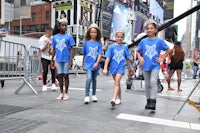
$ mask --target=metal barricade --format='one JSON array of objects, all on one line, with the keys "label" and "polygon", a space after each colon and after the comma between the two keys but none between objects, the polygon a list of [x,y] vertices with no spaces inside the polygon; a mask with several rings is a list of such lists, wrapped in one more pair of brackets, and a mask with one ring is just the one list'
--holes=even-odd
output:
[{"label": "metal barricade", "polygon": [[30,46],[28,50],[30,59],[29,70],[30,70],[28,74],[30,79],[32,79],[34,82],[34,80],[42,75],[42,69],[41,60],[41,56],[40,49],[38,47]]},{"label": "metal barricade", "polygon": [[31,85],[29,81],[30,74],[29,76],[28,74],[30,65],[29,62],[29,57],[30,59],[29,53],[25,45],[18,43],[10,42],[6,41],[2,41],[0,47],[0,80],[13,80],[20,79],[24,81],[22,85],[14,92],[17,94],[18,94],[21,89],[26,85],[28,85],[31,90],[36,94],[38,94],[37,93]]},{"label": "metal barricade", "polygon": [[[25,63],[24,58],[26,55],[26,47],[22,44],[15,43],[4,41],[2,41],[0,47],[0,76],[3,77],[15,77],[24,76],[25,72],[25,68],[26,70],[24,63]],[[18,53],[21,53],[19,56]]]}]

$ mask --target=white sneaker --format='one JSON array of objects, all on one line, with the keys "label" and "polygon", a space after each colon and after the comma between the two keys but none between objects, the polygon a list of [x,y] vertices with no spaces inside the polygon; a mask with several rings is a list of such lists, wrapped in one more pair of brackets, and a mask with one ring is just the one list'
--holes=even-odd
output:
[{"label": "white sneaker", "polygon": [[117,98],[115,101],[116,106],[117,105],[121,104],[121,100]]},{"label": "white sneaker", "polygon": [[98,100],[96,96],[97,95],[93,95],[92,97],[92,101],[95,102],[99,101]]},{"label": "white sneaker", "polygon": [[56,84],[55,86],[55,82],[54,84],[53,82],[51,90],[54,91],[57,89]]},{"label": "white sneaker", "polygon": [[89,96],[86,96],[84,100],[84,103],[87,104],[90,102]]},{"label": "white sneaker", "polygon": [[48,86],[44,85],[43,84],[42,91],[47,91],[47,87]]},{"label": "white sneaker", "polygon": [[197,80],[197,79],[193,79],[194,82],[199,80]]}]

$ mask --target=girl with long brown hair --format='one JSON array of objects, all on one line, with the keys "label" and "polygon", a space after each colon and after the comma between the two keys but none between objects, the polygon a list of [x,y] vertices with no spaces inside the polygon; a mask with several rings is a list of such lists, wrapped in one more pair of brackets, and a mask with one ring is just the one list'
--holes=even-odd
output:
[{"label": "girl with long brown hair", "polygon": [[96,24],[91,24],[86,33],[85,38],[85,42],[84,42],[82,51],[83,57],[83,63],[82,65],[84,70],[86,70],[86,81],[85,92],[85,96],[84,103],[87,104],[90,102],[89,94],[90,92],[90,85],[92,82],[92,100],[93,102],[97,102],[98,100],[96,96],[97,78],[98,72],[100,68],[100,64],[99,64],[101,57],[103,53],[101,40],[102,36],[101,30],[99,28]]},{"label": "girl with long brown hair", "polygon": [[176,89],[171,88],[170,84],[171,78],[175,71],[176,71],[178,79],[177,80],[178,84],[178,88],[177,91],[179,92],[183,91],[180,89],[181,81],[181,76],[183,65],[184,58],[185,54],[181,46],[181,42],[178,41],[173,44],[175,44],[174,47],[171,57],[170,70],[169,74],[167,78],[168,87],[168,91],[174,90]]}]

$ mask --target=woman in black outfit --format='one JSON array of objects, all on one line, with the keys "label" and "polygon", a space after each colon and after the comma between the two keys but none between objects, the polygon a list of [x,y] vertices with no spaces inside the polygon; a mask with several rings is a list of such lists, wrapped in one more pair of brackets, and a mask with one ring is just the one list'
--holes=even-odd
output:
[{"label": "woman in black outfit", "polygon": [[171,57],[170,70],[169,74],[167,78],[168,87],[168,91],[174,90],[176,89],[171,88],[170,84],[171,78],[175,71],[176,71],[178,79],[177,80],[178,84],[178,88],[177,91],[179,92],[183,91],[180,88],[181,80],[181,76],[183,65],[184,58],[185,54],[181,46],[181,42],[178,41],[176,42],[175,43]]}]

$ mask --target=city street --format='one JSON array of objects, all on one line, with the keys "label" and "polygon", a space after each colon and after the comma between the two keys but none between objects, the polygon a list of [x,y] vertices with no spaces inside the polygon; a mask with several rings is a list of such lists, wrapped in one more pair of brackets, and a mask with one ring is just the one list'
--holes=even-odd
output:
[{"label": "city street", "polygon": [[[144,92],[144,84],[139,81],[134,81],[133,84],[132,89],[128,90],[126,88],[126,76],[125,74],[121,82],[122,96],[122,105],[116,105],[115,108],[111,108],[110,99],[111,101],[113,90],[113,81],[111,76],[105,76],[100,73],[97,80],[98,83],[97,88],[97,96],[99,101],[95,103],[84,104],[84,98],[85,74],[76,75],[70,74],[70,84],[69,93],[70,99],[66,101],[56,100],[56,98],[59,94],[59,90],[52,92],[49,87],[48,92],[41,92],[41,81],[31,82],[31,84],[38,93],[36,96],[26,85],[18,94],[13,93],[23,82],[19,80],[7,80],[4,88],[0,88],[0,132],[5,133],[18,132],[35,133],[102,133],[168,133],[172,132],[177,133],[199,133],[200,129],[200,113],[192,106],[187,103],[174,121],[173,118],[183,103],[184,100],[193,88],[196,82],[194,82],[190,79],[184,80],[181,85],[183,92],[178,94],[176,91],[170,92],[166,92],[166,82],[162,83],[164,87],[163,92],[158,95],[157,108],[155,113],[150,112],[145,110],[144,107],[146,103]],[[198,101],[200,97],[200,91],[198,86],[191,98],[193,101]],[[176,81],[172,81],[172,87],[176,88]]]}]

